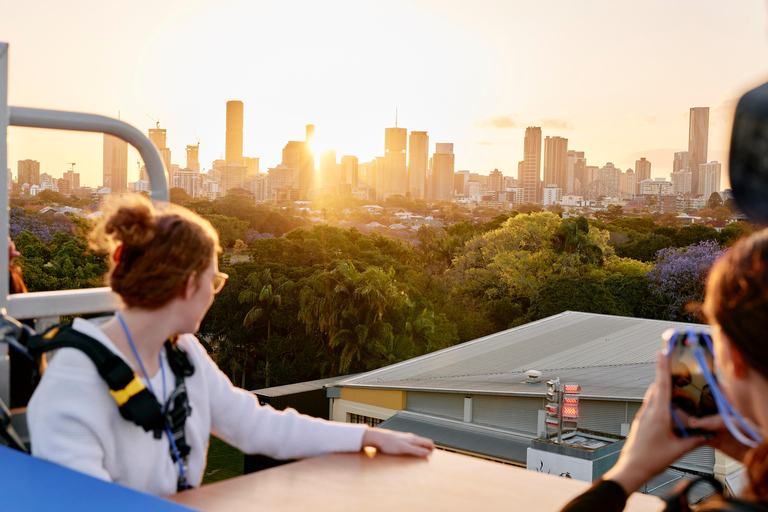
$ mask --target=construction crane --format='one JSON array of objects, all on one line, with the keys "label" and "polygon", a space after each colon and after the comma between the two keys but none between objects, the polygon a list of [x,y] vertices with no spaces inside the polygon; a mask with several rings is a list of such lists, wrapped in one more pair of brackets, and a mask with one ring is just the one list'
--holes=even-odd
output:
[{"label": "construction crane", "polygon": [[74,162],[66,164],[72,166],[70,167],[70,171],[74,172],[74,166],[77,164]]},{"label": "construction crane", "polygon": [[193,134],[196,140],[198,148],[200,144],[200,141],[196,134],[196,132],[193,128]]},{"label": "construction crane", "polygon": [[159,129],[159,124],[160,126],[159,119],[154,118],[147,113],[144,114],[156,123],[156,128]]}]

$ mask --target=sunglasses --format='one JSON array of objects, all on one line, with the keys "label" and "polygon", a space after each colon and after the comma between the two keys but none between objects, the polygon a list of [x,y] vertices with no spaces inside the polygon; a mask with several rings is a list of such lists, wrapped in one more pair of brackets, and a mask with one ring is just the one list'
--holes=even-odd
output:
[{"label": "sunglasses", "polygon": [[221,272],[217,272],[212,282],[213,293],[218,294],[222,290],[228,279],[228,274]]}]

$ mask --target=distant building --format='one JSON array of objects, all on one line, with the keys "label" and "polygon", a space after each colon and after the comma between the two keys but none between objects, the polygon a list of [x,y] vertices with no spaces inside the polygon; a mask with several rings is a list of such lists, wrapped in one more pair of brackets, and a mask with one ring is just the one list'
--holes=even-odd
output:
[{"label": "distant building", "polygon": [[561,203],[563,194],[563,190],[555,184],[549,184],[542,189],[542,204],[546,206],[549,205]]},{"label": "distant building", "polygon": [[243,188],[246,180],[246,172],[247,170],[245,166],[234,163],[228,163],[226,166],[220,169],[221,175],[219,180],[220,190],[223,194],[227,194],[229,190],[240,188]]},{"label": "distant building", "polygon": [[149,129],[149,138],[156,146],[165,165],[166,170],[168,173],[168,183],[172,183],[171,166],[171,151],[166,147],[167,133],[165,129],[156,128],[154,129]]},{"label": "distant building", "polygon": [[279,164],[277,167],[268,169],[268,194],[270,199],[274,199],[282,193],[280,192],[292,188],[294,169],[287,167],[283,164]]},{"label": "distant building", "polygon": [[283,149],[281,166],[292,169],[293,173],[289,187],[298,189],[301,200],[307,199],[308,190],[315,186],[314,173],[314,156],[307,141],[289,141]]},{"label": "distant building", "polygon": [[227,163],[234,163],[238,165],[243,165],[243,119],[244,105],[242,101],[228,101],[226,104],[226,143],[225,158]]},{"label": "distant building", "polygon": [[409,189],[412,199],[424,199],[426,196],[426,188],[428,161],[429,138],[427,131],[412,131],[409,137],[408,179]]},{"label": "distant building", "polygon": [[544,143],[544,154],[543,179],[545,185],[555,184],[564,191],[567,187],[567,167],[568,139],[561,137],[554,137],[546,136]]},{"label": "distant building", "polygon": [[621,190],[623,194],[630,198],[634,197],[637,192],[637,184],[638,176],[632,169],[628,169],[627,171],[622,174],[622,183]]},{"label": "distant building", "polygon": [[432,198],[439,200],[450,200],[454,182],[454,170],[455,156],[453,152],[453,143],[436,143],[436,151],[433,155],[432,160],[432,183],[433,185]]},{"label": "distant building", "polygon": [[110,188],[112,193],[118,193],[127,191],[127,169],[128,165],[127,154],[127,142],[119,138],[104,133],[103,138],[103,187]]},{"label": "distant building", "polygon": [[651,162],[647,161],[644,157],[635,162],[635,172],[637,179],[637,183],[651,178]]},{"label": "distant building", "polygon": [[612,197],[621,197],[621,179],[622,173],[621,169],[616,167],[613,163],[607,162],[605,166],[599,169],[597,175],[597,179],[601,181],[605,187],[608,194]]},{"label": "distant building", "polygon": [[713,192],[719,192],[721,185],[721,163],[714,161],[699,165],[699,185],[698,194],[707,201]]},{"label": "distant building", "polygon": [[199,155],[199,143],[196,145],[186,145],[186,168],[199,173],[200,172]]},{"label": "distant building", "polygon": [[320,181],[319,185],[324,187],[327,185],[336,185],[340,182],[339,177],[339,166],[337,162],[337,155],[335,150],[325,150],[320,156],[319,167]]},{"label": "distant building", "polygon": [[248,177],[254,177],[259,174],[259,158],[253,157],[243,157],[243,164],[246,168],[246,173]]},{"label": "distant building", "polygon": [[202,196],[202,177],[199,172],[189,168],[185,168],[174,172],[174,181],[172,185],[174,187],[183,189],[189,196],[194,198]]},{"label": "distant building", "polygon": [[[671,177],[673,185],[673,193],[676,195],[681,194],[690,195],[692,191],[692,173],[686,166],[678,169],[672,173]],[[682,153],[687,155],[687,151]],[[686,163],[687,165],[687,158]]]},{"label": "distant building", "polygon": [[406,195],[409,188],[406,160],[407,138],[407,129],[395,127],[385,129],[385,145],[384,168],[380,178],[381,188],[380,193],[383,199],[391,195]]},{"label": "distant building", "polygon": [[[346,155],[341,158],[339,183],[349,184],[352,188],[356,188],[359,182],[358,171],[359,166],[357,157],[352,155]],[[345,198],[349,196],[341,196]],[[350,197],[351,195],[351,189],[350,191]]]},{"label": "distant building", "polygon": [[662,196],[674,196],[672,183],[663,178],[656,178],[655,180],[649,179],[643,181],[639,183],[639,187],[640,195],[649,196],[657,196],[661,193]]},{"label": "distant building", "polygon": [[17,164],[17,175],[19,185],[27,184],[31,186],[40,184],[40,162],[34,160],[28,159],[26,160],[19,160]]},{"label": "distant building", "polygon": [[542,135],[540,127],[528,127],[525,132],[524,145],[524,160],[522,182],[524,192],[523,203],[538,203],[540,194],[541,167]]},{"label": "distant building", "polygon": [[585,178],[585,174],[586,160],[583,151],[568,150],[566,156],[566,193],[570,193],[587,185]]},{"label": "distant building", "polygon": [[700,193],[702,189],[699,184],[699,165],[707,163],[708,143],[709,107],[696,107],[690,109],[689,124],[689,144],[688,149],[689,157],[689,168],[692,172],[692,189],[693,193]]},{"label": "distant building", "polygon": [[498,169],[494,169],[489,176],[489,185],[488,190],[493,191],[500,192],[506,189],[504,176]]},{"label": "distant building", "polygon": [[689,155],[688,151],[683,151],[674,153],[673,168],[673,173],[676,172],[689,169]]}]

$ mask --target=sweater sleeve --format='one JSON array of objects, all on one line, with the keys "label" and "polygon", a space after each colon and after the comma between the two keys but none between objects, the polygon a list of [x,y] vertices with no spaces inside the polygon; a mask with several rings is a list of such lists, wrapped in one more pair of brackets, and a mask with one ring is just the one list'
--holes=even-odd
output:
[{"label": "sweater sleeve", "polygon": [[[97,431],[107,429],[107,425],[100,425],[99,410],[105,407],[115,407],[112,403],[104,403],[104,393],[98,393],[98,387],[105,385],[78,371],[82,365],[91,362],[83,360],[86,356],[73,349],[61,349],[57,355],[58,363],[66,363],[50,367],[45,374],[28,405],[28,421],[33,455],[41,458],[106,481],[113,480],[104,465],[105,451]],[[75,364],[65,364],[71,361]]]},{"label": "sweater sleeve", "polygon": [[261,406],[255,394],[233,386],[225,374],[221,372],[195,338],[186,345],[194,352],[200,371],[205,372],[205,381],[210,394],[211,422],[213,434],[248,454],[262,454],[277,459],[303,458],[336,452],[352,452],[361,450],[363,436],[368,426],[329,421],[300,414],[292,409],[277,411],[269,406]]},{"label": "sweater sleeve", "polygon": [[566,505],[560,512],[583,512],[599,510],[602,512],[621,512],[624,508],[627,500],[627,496],[621,486],[615,482],[608,480],[597,480],[592,487]]}]

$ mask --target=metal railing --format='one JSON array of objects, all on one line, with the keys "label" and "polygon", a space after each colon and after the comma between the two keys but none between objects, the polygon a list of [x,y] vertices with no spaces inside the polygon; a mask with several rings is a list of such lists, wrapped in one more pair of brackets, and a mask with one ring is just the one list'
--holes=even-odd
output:
[{"label": "metal railing", "polygon": [[[150,183],[150,197],[156,201],[168,201],[169,196],[165,165],[155,145],[135,127],[122,121],[104,116],[84,113],[8,106],[8,44],[0,42],[0,139],[0,161],[7,163],[7,144],[8,126],[12,126],[101,133],[112,135],[125,141],[137,149],[145,164]],[[0,308],[5,308],[9,315],[18,319],[36,319],[36,327],[40,329],[56,323],[60,315],[86,314],[112,311],[118,308],[119,298],[108,288],[101,288],[43,292],[9,295],[9,272],[0,272]],[[6,235],[0,236],[0,268],[8,268],[9,199],[7,191],[10,184],[7,172],[0,172],[0,184],[4,192],[0,193],[0,226],[4,226]],[[9,395],[9,365],[7,357],[7,345],[0,343],[0,399],[8,403]]]}]

